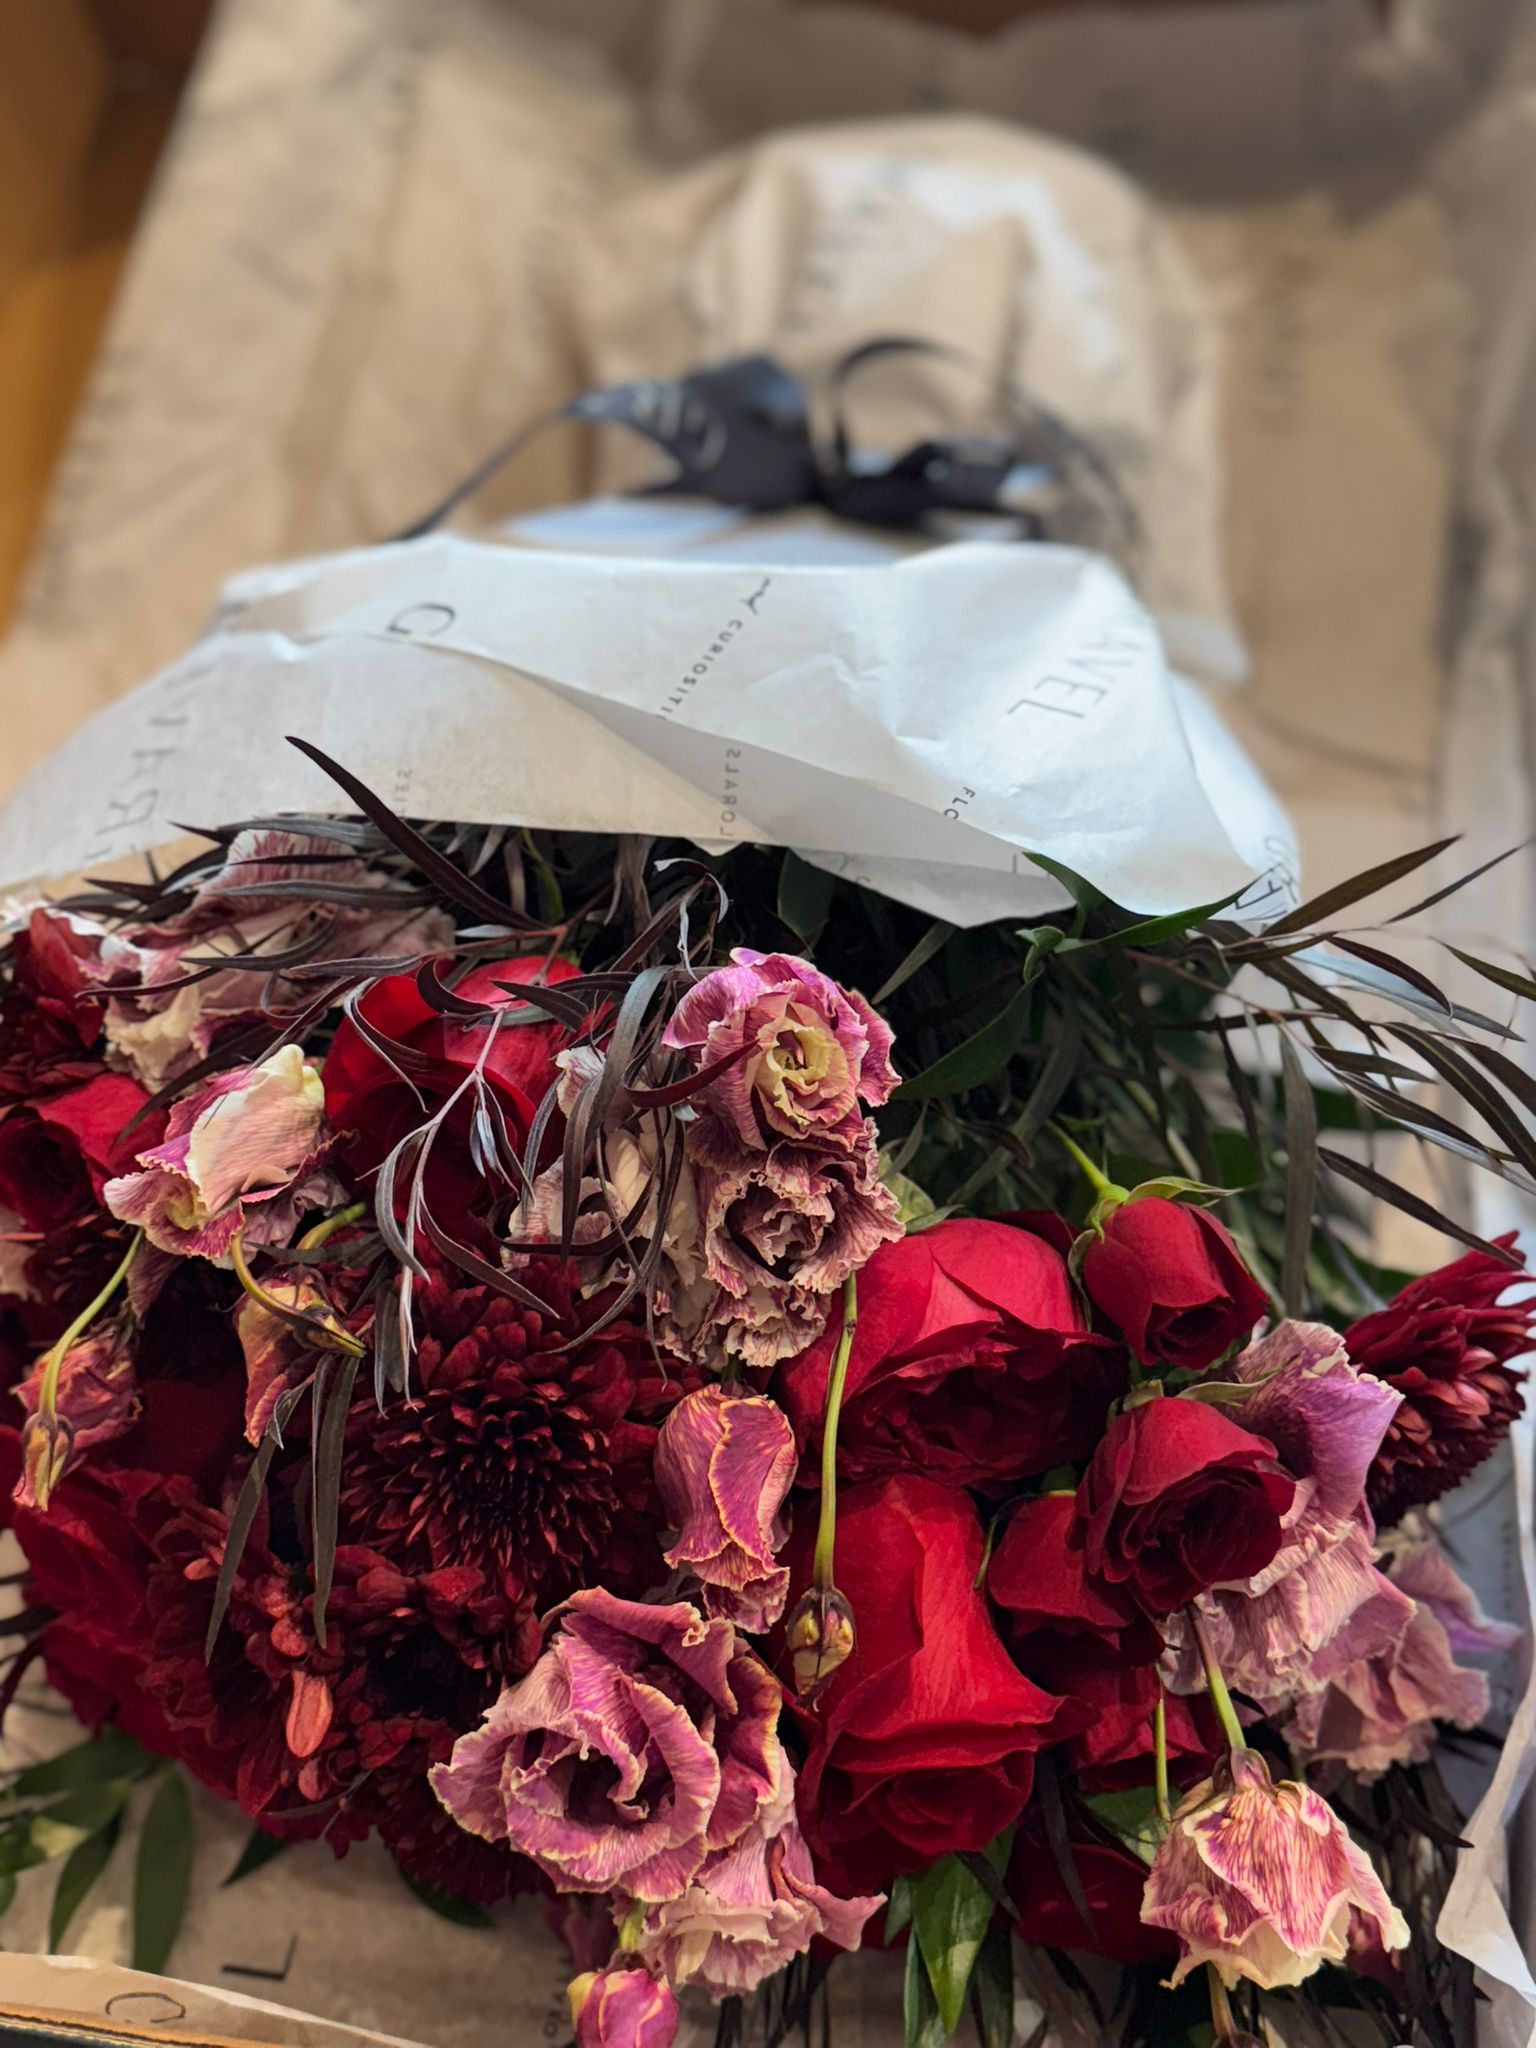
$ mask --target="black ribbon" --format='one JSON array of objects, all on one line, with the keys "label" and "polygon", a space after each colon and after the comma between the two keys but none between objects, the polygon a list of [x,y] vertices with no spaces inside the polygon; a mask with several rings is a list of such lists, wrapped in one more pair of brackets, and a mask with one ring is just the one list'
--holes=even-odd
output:
[{"label": "black ribbon", "polygon": [[831,434],[824,446],[816,442],[807,393],[801,381],[768,355],[751,355],[699,369],[678,380],[641,380],[590,391],[536,421],[503,444],[431,511],[395,537],[404,541],[428,535],[543,431],[562,420],[620,425],[648,440],[670,458],[673,473],[641,495],[690,495],[758,513],[816,504],[843,518],[887,529],[921,529],[949,515],[985,515],[1003,521],[1016,538],[1057,539],[1095,546],[1129,564],[1139,536],[1135,514],[1109,467],[1087,441],[1046,409],[1007,388],[999,394],[1009,430],[990,437],[944,436],[921,440],[893,458],[874,458],[854,448],[842,408],[848,384],[857,373],[878,359],[917,352],[976,369],[961,353],[921,339],[892,338],[868,342],[841,359],[830,375]]}]

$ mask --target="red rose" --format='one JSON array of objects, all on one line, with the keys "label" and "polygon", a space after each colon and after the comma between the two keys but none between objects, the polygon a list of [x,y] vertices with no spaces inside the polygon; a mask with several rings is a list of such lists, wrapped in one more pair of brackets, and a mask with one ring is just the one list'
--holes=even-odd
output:
[{"label": "red rose", "polygon": [[1005,1612],[1004,1633],[1018,1655],[1056,1656],[1065,1663],[1103,1653],[1117,1663],[1154,1665],[1163,1648],[1161,1633],[1125,1588],[1087,1574],[1082,1546],[1069,1541],[1078,1510],[1074,1494],[1052,1494],[1025,1502],[1009,1522],[987,1567],[986,1590]]},{"label": "red rose", "polygon": [[87,1081],[27,1107],[20,1106],[0,1115],[0,1205],[14,1209],[31,1229],[47,1232],[96,1209],[105,1180],[133,1168],[137,1151],[156,1144],[164,1118],[148,1119],[125,1141],[123,1130],[149,1100],[144,1089],[128,1077],[103,1071]]},{"label": "red rose", "polygon": [[[1060,1702],[1027,1679],[1009,1659],[977,1584],[984,1538],[975,1509],[965,1493],[916,1476],[855,1487],[839,1499],[836,1577],[856,1616],[857,1647],[805,1721],[811,1746],[799,1783],[799,1813],[825,1883],[841,1892],[888,1885],[893,1876],[920,1870],[948,1851],[981,1849],[1018,1818],[1030,1793],[1035,1752],[1071,1724]],[[806,1585],[814,1517],[801,1515],[788,1552],[793,1590]]]},{"label": "red rose", "polygon": [[1005,1883],[1018,1915],[1014,1933],[1028,1945],[1096,1954],[1125,1965],[1174,1954],[1177,1942],[1162,1930],[1145,1926],[1139,1918],[1147,1867],[1130,1851],[1079,1834],[1062,1846],[1072,1859],[1076,1877],[1092,1916],[1088,1923],[1074,1899],[1037,1809],[1030,1809],[1016,1836]]},{"label": "red rose", "polygon": [[[424,1000],[411,973],[379,980],[360,1000],[360,1015],[373,1031],[407,1053],[401,1064],[413,1088],[348,1017],[340,1023],[323,1067],[328,1122],[348,1136],[347,1153],[358,1175],[376,1170],[396,1144],[455,1092],[478,1063],[491,1024],[444,1017]],[[569,1038],[561,1025],[548,1021],[510,1023],[499,1028],[482,1070],[505,1115],[514,1143],[525,1138],[539,1104],[557,1074],[553,1058]],[[430,1194],[435,1208],[460,1215],[481,1191],[483,1181],[471,1161],[468,1144],[472,1107],[468,1092],[455,1107],[432,1153]],[[530,1007],[504,992],[499,983],[558,983],[577,977],[579,970],[565,961],[538,956],[521,956],[480,965],[454,986],[456,995],[526,1016]]]},{"label": "red rose", "polygon": [[[1025,1503],[1011,1521],[988,1564],[987,1592],[1002,1611],[1002,1633],[1022,1671],[1049,1691],[1072,1699],[1082,1710],[1082,1727],[1066,1742],[1065,1759],[1072,1774],[1104,1790],[1147,1783],[1153,1746],[1152,1724],[1159,1688],[1156,1664],[1163,1648],[1162,1634],[1125,1588],[1087,1574],[1082,1548],[1069,1541],[1077,1507],[1072,1496],[1049,1495]],[[1170,1758],[1189,1757],[1200,1775],[1220,1741],[1206,1702],[1170,1695],[1165,1705]]]},{"label": "red rose", "polygon": [[[1528,1281],[1526,1273],[1475,1249],[1447,1266],[1409,1283],[1385,1309],[1359,1320],[1344,1332],[1344,1345],[1354,1366],[1381,1378],[1404,1398],[1388,1427],[1369,1474],[1366,1499],[1378,1524],[1394,1524],[1409,1508],[1431,1502],[1458,1483],[1490,1455],[1524,1405],[1524,1374],[1510,1362],[1531,1350],[1536,1304],[1528,1295],[1507,1304],[1501,1298],[1511,1286]],[[1513,1233],[1498,1241],[1505,1247],[1514,1245]]]},{"label": "red rose", "polygon": [[1122,1333],[1135,1354],[1146,1365],[1203,1370],[1248,1338],[1270,1306],[1266,1293],[1248,1270],[1224,1226],[1207,1210],[1149,1195],[1112,1209],[1087,1249],[1082,1268],[1083,1283],[1096,1308]]},{"label": "red rose", "polygon": [[0,1100],[34,1100],[38,1095],[85,1078],[99,1070],[100,1061],[90,1050],[99,1036],[103,1011],[102,999],[91,995],[103,931],[45,905],[32,912],[27,929],[13,938],[8,957],[9,978],[0,996]]},{"label": "red rose", "polygon": [[[1111,1340],[1090,1334],[1063,1256],[1036,1234],[1000,1223],[956,1219],[879,1248],[859,1274],[858,1324],[848,1369],[838,1443],[840,1472],[851,1481],[916,1470],[955,1487],[1015,1480],[1088,1453],[1100,1434],[1109,1404],[1124,1385],[1124,1354]],[[776,1391],[807,1451],[802,1477],[815,1481],[828,1376],[841,1331],[841,1309],[835,1306],[819,1341],[780,1369]]]},{"label": "red rose", "polygon": [[1198,1400],[1159,1398],[1140,1403],[1112,1421],[1079,1486],[1073,1541],[1081,1543],[1088,1571],[1114,1584],[1124,1584],[1152,1614],[1166,1614],[1215,1584],[1249,1579],[1272,1561],[1282,1541],[1281,1519],[1294,1496],[1294,1481],[1279,1469],[1272,1446]]}]

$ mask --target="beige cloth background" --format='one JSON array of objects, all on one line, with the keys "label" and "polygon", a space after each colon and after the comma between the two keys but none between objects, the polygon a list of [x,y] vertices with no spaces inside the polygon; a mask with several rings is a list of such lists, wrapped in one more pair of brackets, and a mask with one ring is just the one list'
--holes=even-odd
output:
[{"label": "beige cloth background", "polygon": [[[786,121],[965,107],[1032,122],[1104,150],[1159,194],[1220,318],[1227,581],[1254,665],[1231,715],[1297,819],[1314,884],[1424,838],[1448,814],[1495,844],[1529,829],[1522,642],[1530,615],[1523,482],[1530,470],[1532,263],[1510,224],[1510,195],[1533,189],[1536,110],[1514,5],[1409,0],[1390,16],[1343,0],[1033,22],[983,44],[836,5],[793,16],[766,0],[226,0],[131,271],[0,673],[0,790],[84,717],[182,649],[207,615],[222,577],[253,561],[371,540],[402,525],[521,421],[570,393],[593,369],[574,310],[584,224],[649,181]],[[555,1957],[538,1935],[490,1937],[422,1919],[381,1856],[297,1850],[232,1894],[213,1889],[243,1839],[237,1817],[207,1812],[196,1909],[176,1965],[185,1976],[444,2047],[563,2038]],[[485,499],[486,516],[584,491],[587,449],[556,434]],[[894,1988],[880,1968],[844,1975],[844,2042],[874,2048],[894,2039]],[[1528,919],[1518,876],[1465,910],[1466,929],[1522,942]],[[122,1954],[124,1869],[81,1929],[90,1955]],[[46,1897],[30,1885],[6,1936],[20,1945],[41,1938]],[[0,1959],[0,1993],[23,2001],[26,1963]]]}]

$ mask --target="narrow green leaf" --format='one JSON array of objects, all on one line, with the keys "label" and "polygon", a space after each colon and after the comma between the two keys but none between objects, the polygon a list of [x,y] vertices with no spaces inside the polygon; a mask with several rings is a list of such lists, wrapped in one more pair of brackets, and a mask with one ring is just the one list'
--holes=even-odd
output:
[{"label": "narrow green leaf", "polygon": [[1298,1054],[1287,1033],[1281,1032],[1279,1039],[1283,1077],[1287,1160],[1285,1233],[1282,1266],[1282,1298],[1287,1315],[1295,1317],[1304,1313],[1306,1292],[1306,1263],[1312,1241],[1317,1179],[1317,1116],[1315,1103]]},{"label": "narrow green leaf", "polygon": [[1385,888],[1436,858],[1456,842],[1454,835],[1431,845],[1394,857],[1340,883],[1304,903],[1265,930],[1263,937],[1266,942],[1289,934],[1313,928],[1328,917]]},{"label": "narrow green leaf", "polygon": [[459,1926],[485,1930],[494,1926],[491,1916],[479,1905],[453,1896],[418,1880],[401,1869],[400,1874],[406,1886],[423,1905],[443,1919]]},{"label": "narrow green leaf", "polygon": [[222,1882],[222,1889],[232,1886],[258,1871],[291,1846],[289,1840],[271,1835],[258,1827],[252,1831],[237,1862]]},{"label": "narrow green leaf", "polygon": [[890,1889],[884,1931],[884,1940],[887,1945],[892,1945],[911,1922],[913,1906],[911,1878],[903,1876],[894,1881]]},{"label": "narrow green leaf", "polygon": [[1014,2036],[1014,1979],[1012,1938],[1003,1924],[993,1924],[984,1939],[973,1977],[978,2031],[982,2048],[1012,2048]]},{"label": "narrow green leaf", "polygon": [[241,1558],[263,1496],[267,1473],[278,1445],[280,1429],[288,1411],[281,1400],[247,1473],[231,1517],[214,1592],[204,1650],[205,1658],[211,1657],[232,1593]]},{"label": "narrow green leaf", "polygon": [[921,1951],[946,2035],[954,2031],[964,2010],[972,1970],[995,1909],[992,1894],[958,1856],[948,1855],[913,1881],[913,1937]]},{"label": "narrow green leaf", "polygon": [[1021,987],[997,1016],[918,1075],[904,1082],[897,1091],[897,1100],[920,1100],[942,1095],[962,1094],[995,1077],[1006,1065],[1025,1036],[1032,1002],[1031,990]]},{"label": "narrow green leaf", "polygon": [[159,1760],[151,1756],[128,1734],[109,1728],[56,1756],[22,1770],[9,1786],[9,1795],[26,1799],[82,1788],[107,1781],[141,1777],[158,1767]]},{"label": "narrow green leaf", "polygon": [[27,1832],[37,1860],[50,1860],[70,1854],[80,1843],[109,1823],[123,1808],[133,1791],[133,1781],[119,1780],[82,1788],[61,1798],[32,1816]]},{"label": "narrow green leaf", "polygon": [[1491,983],[1527,1001],[1536,1001],[1536,979],[1489,961],[1450,945],[1448,949],[1456,959]]},{"label": "narrow green leaf", "polygon": [[9,1910],[14,1901],[17,1888],[17,1880],[14,1874],[8,1873],[0,1873],[0,1919]]},{"label": "narrow green leaf", "polygon": [[1517,853],[1524,851],[1532,843],[1528,840],[1507,848],[1466,874],[1412,904],[1386,921],[1388,925],[1397,924],[1418,916],[1464,889]]},{"label": "narrow green leaf", "polygon": [[812,940],[826,923],[836,885],[836,876],[811,864],[792,851],[786,851],[781,868],[777,896],[777,913],[781,920],[803,940]]},{"label": "narrow green leaf", "polygon": [[1025,850],[1025,858],[1055,879],[1065,890],[1080,912],[1086,913],[1107,901],[1103,893],[1085,879],[1048,856]]},{"label": "narrow green leaf", "polygon": [[871,999],[872,1003],[878,1007],[941,950],[955,931],[955,926],[946,920],[936,920],[912,948]]},{"label": "narrow green leaf", "polygon": [[[313,1606],[313,1624],[318,1645],[323,1649],[327,1645],[326,1614],[334,1575],[341,1477],[347,1422],[360,1361],[357,1356],[346,1356],[337,1370],[336,1381],[322,1415],[316,1415],[316,1440],[313,1453],[313,1513],[312,1541],[315,1583]],[[320,1396],[320,1378],[317,1372],[315,1393],[318,1404]]]},{"label": "narrow green leaf", "polygon": [[172,1767],[159,1779],[139,1837],[133,1891],[132,1967],[153,1974],[161,1971],[169,1957],[181,1927],[188,1898],[194,1845],[192,1813],[186,1782],[179,1769]]},{"label": "narrow green leaf", "polygon": [[1123,927],[1089,943],[1093,945],[1132,945],[1142,949],[1153,947],[1180,936],[1206,922],[1222,910],[1237,902],[1244,891],[1239,891],[1223,899],[1192,909],[1151,918]]},{"label": "narrow green leaf", "polygon": [[903,2002],[904,2026],[904,2048],[943,2048],[950,2030],[945,2028],[921,1951],[914,1936],[907,1945]]},{"label": "narrow green leaf", "polygon": [[80,1843],[70,1854],[61,1867],[50,1912],[48,1946],[50,1954],[62,1952],[70,1924],[109,1862],[121,1833],[121,1815],[115,1815],[104,1828]]}]

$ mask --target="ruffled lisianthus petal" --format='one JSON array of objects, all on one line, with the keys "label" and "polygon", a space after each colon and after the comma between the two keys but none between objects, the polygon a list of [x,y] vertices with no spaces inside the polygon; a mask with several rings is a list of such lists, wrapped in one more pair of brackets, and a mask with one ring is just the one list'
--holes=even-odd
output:
[{"label": "ruffled lisianthus petal", "polygon": [[[1374,1540],[1364,1515],[1343,1523],[1309,1513],[1306,1489],[1271,1567],[1248,1581],[1213,1588],[1195,1602],[1213,1652],[1230,1684],[1268,1711],[1323,1685],[1352,1662],[1382,1652],[1400,1638],[1412,1614],[1412,1602],[1376,1567]],[[1199,1651],[1183,1615],[1172,1615],[1166,1624],[1170,1650],[1164,1676],[1175,1691],[1198,1692],[1204,1683]]]},{"label": "ruffled lisianthus petal", "polygon": [[[210,968],[219,956],[274,956],[302,949],[306,968],[331,960],[409,957],[443,951],[453,942],[453,925],[441,909],[382,900],[397,890],[396,879],[345,854],[330,841],[276,830],[239,832],[193,891],[185,907],[151,927],[118,929],[102,937],[95,980],[105,999],[105,1041],[115,1059],[151,1090],[161,1089],[208,1054],[219,1034],[247,1019],[284,1020],[308,1008],[316,993],[313,981],[289,980],[265,966]],[[354,891],[351,902],[306,902],[281,893],[283,886],[308,881],[318,890]],[[382,898],[376,907],[367,901],[369,892]]]},{"label": "ruffled lisianthus petal", "polygon": [[711,1854],[735,1843],[777,1791],[785,1764],[776,1731],[781,1692],[770,1673],[737,1639],[730,1623],[707,1620],[691,1605],[646,1606],[594,1589],[568,1601],[549,1647],[528,1676],[502,1694],[479,1727],[458,1741],[450,1763],[433,1770],[432,1783],[447,1809],[470,1833],[507,1842],[532,1859],[561,1890],[624,1891],[637,1900],[658,1902],[678,1897]]},{"label": "ruffled lisianthus petal", "polygon": [[[955,1218],[878,1248],[861,1272],[857,1327],[848,1363],[838,1447],[840,1474],[853,1481],[914,1470],[958,1486],[1011,1482],[1089,1453],[1101,1434],[1110,1403],[1125,1383],[1125,1350],[1112,1340],[1090,1333],[1063,1255],[1039,1236],[1009,1224]],[[775,1386],[806,1450],[804,1478],[814,1485],[827,1385],[843,1327],[834,1303],[815,1344],[781,1367]]]},{"label": "ruffled lisianthus petal", "polygon": [[153,1246],[170,1253],[220,1258],[239,1234],[254,1242],[269,1242],[291,1230],[302,1205],[324,1201],[332,1190],[317,1170],[324,1153],[324,1092],[319,1074],[296,1045],[285,1046],[258,1064],[228,1070],[181,1099],[172,1110],[163,1142],[137,1153],[139,1171],[109,1181],[102,1192],[109,1210],[122,1220],[140,1226]]},{"label": "ruffled lisianthus petal", "polygon": [[1273,1442],[1286,1469],[1313,1482],[1313,1512],[1342,1519],[1353,1516],[1362,1502],[1371,1465],[1403,1399],[1391,1386],[1354,1368],[1344,1339],[1325,1325],[1286,1319],[1249,1347],[1232,1366],[1231,1378],[1252,1388],[1236,1411],[1245,1427]]},{"label": "ruffled lisianthus petal", "polygon": [[[1369,1505],[1378,1523],[1391,1526],[1412,1506],[1429,1504],[1461,1481],[1490,1455],[1524,1406],[1524,1374],[1513,1363],[1531,1348],[1536,1306],[1523,1265],[1514,1268],[1484,1252],[1473,1251],[1449,1265],[1409,1283],[1385,1309],[1353,1323],[1343,1337],[1355,1365],[1389,1384],[1402,1398],[1369,1476]],[[1507,1251],[1515,1245],[1512,1232],[1496,1242]],[[1522,1286],[1519,1299],[1504,1299],[1515,1286]]]},{"label": "ruffled lisianthus petal", "polygon": [[766,1367],[803,1349],[822,1328],[830,1298],[881,1244],[903,1234],[899,1204],[880,1178],[877,1140],[873,1127],[861,1121],[845,1143],[832,1148],[781,1142],[764,1151],[747,1151],[722,1122],[703,1116],[688,1127],[689,1157],[698,1181],[706,1271],[716,1293],[699,1342],[720,1345],[753,1367]]},{"label": "ruffled lisianthus petal", "polygon": [[774,1558],[785,1531],[780,1511],[795,1475],[796,1448],[789,1422],[776,1403],[762,1397],[732,1395],[713,1385],[686,1395],[663,1424],[657,1443],[656,1476],[663,1503],[679,1534],[664,1556],[672,1568],[689,1570],[701,1583],[706,1612],[754,1633],[767,1628],[783,1614],[789,1574]]},{"label": "ruffled lisianthus petal", "polygon": [[702,1104],[727,1124],[740,1144],[756,1150],[784,1137],[799,1141],[834,1134],[857,1118],[860,1100],[875,1107],[887,1100],[899,1079],[890,1061],[892,1032],[862,997],[841,987],[805,960],[738,947],[729,966],[706,975],[685,994],[665,1029],[664,1044],[694,1051],[700,1069],[730,1062],[706,1084]]},{"label": "ruffled lisianthus petal", "polygon": [[[842,1900],[817,1882],[809,1851],[796,1820],[794,1774],[785,1762],[777,1791],[735,1842],[708,1858],[680,1896],[645,1909],[636,1941],[640,1956],[676,1986],[696,1986],[719,1998],[750,1991],[821,1937],[844,1949],[858,1948],[866,1921],[884,1901],[880,1896]],[[622,1919],[630,1902],[621,1895],[614,1910]]]},{"label": "ruffled lisianthus petal", "polygon": [[1387,1950],[1407,1945],[1408,1931],[1373,1870],[1327,1803],[1308,1786],[1290,1782],[1275,1784],[1257,1751],[1239,1750],[1181,1804],[1147,1877],[1141,1918],[1178,1936],[1182,1954],[1170,1980],[1175,1984],[1209,1962],[1230,1988],[1245,1978],[1266,1990],[1301,1983],[1325,1962],[1342,1963],[1348,1951],[1353,1915],[1362,1916]]},{"label": "ruffled lisianthus petal", "polygon": [[1470,1729],[1486,1718],[1491,1698],[1485,1673],[1455,1662],[1458,1654],[1493,1654],[1510,1648],[1519,1638],[1519,1629],[1487,1619],[1433,1537],[1398,1548],[1390,1558],[1391,1583],[1412,1601],[1412,1612],[1402,1633],[1386,1647],[1335,1672],[1328,1686],[1301,1699],[1286,1731],[1294,1746],[1320,1758],[1336,1758],[1359,1776],[1376,1777],[1393,1764],[1424,1761],[1434,1745],[1439,1721]]},{"label": "ruffled lisianthus petal", "polygon": [[[1228,1572],[1196,1601],[1214,1652],[1229,1683],[1268,1710],[1326,1685],[1339,1670],[1389,1649],[1407,1627],[1413,1604],[1375,1565],[1374,1530],[1362,1495],[1375,1448],[1393,1418],[1396,1395],[1358,1373],[1332,1332],[1315,1325],[1286,1323],[1250,1349],[1234,1367],[1234,1377],[1253,1386],[1233,1415],[1274,1442],[1297,1487],[1283,1521],[1281,1544],[1267,1566],[1242,1576]],[[1203,1681],[1198,1649],[1183,1616],[1172,1616],[1167,1630],[1172,1650],[1168,1681],[1179,1691],[1198,1691]]]}]

